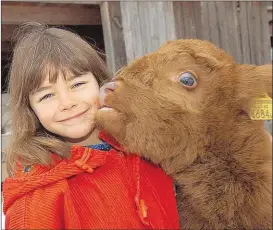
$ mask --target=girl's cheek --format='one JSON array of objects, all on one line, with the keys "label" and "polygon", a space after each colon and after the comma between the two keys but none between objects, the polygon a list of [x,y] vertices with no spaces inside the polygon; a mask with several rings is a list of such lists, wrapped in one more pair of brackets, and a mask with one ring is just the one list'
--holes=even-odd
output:
[{"label": "girl's cheek", "polygon": [[97,96],[93,101],[92,103],[92,107],[97,109],[97,111],[100,107],[100,104],[99,99]]},{"label": "girl's cheek", "polygon": [[58,112],[60,106],[57,102],[52,100],[51,102],[38,105],[34,111],[37,115],[37,116],[42,117],[49,117],[53,116],[56,112]]}]

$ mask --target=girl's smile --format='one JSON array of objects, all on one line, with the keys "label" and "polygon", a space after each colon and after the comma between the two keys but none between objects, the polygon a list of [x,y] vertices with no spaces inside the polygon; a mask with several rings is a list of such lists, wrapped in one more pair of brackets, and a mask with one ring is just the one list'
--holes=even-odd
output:
[{"label": "girl's smile", "polygon": [[88,110],[87,110],[83,112],[82,112],[70,117],[66,118],[62,120],[59,120],[59,122],[63,122],[75,119],[76,118],[82,117],[82,115],[86,113]]},{"label": "girl's smile", "polygon": [[73,115],[67,118],[60,120],[56,121],[62,123],[64,125],[68,126],[77,125],[82,122],[84,122],[89,119],[90,119],[90,118],[92,114],[89,113],[93,111],[90,109],[89,109],[82,112],[78,113],[75,115]]}]

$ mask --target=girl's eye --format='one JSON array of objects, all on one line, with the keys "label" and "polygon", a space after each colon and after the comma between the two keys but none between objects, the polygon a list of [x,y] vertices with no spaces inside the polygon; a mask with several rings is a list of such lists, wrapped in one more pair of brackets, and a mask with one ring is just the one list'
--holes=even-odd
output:
[{"label": "girl's eye", "polygon": [[39,101],[40,101],[40,102],[53,96],[53,94],[48,94],[44,95],[43,97],[41,97]]},{"label": "girl's eye", "polygon": [[186,88],[191,88],[189,89],[195,88],[196,84],[197,86],[197,81],[194,75],[190,72],[185,72],[180,75],[179,80]]},{"label": "girl's eye", "polygon": [[86,84],[86,82],[80,82],[73,84],[71,88],[76,88],[81,86],[82,85]]}]

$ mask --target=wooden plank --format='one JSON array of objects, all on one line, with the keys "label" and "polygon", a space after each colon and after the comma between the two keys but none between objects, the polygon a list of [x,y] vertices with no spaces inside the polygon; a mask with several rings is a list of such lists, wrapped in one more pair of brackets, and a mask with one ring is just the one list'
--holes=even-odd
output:
[{"label": "wooden plank", "polygon": [[[204,24],[204,26],[208,26],[208,22],[202,22],[202,13],[206,15],[208,14],[203,11],[208,9],[206,7],[207,3],[203,3],[204,5],[202,10],[201,1],[191,2],[186,1],[188,2],[174,2],[174,12],[175,22],[176,26],[175,27],[177,35],[180,38],[196,38],[203,39],[202,30],[203,29],[202,24]],[[209,35],[208,33],[207,40],[209,40]]]},{"label": "wooden plank", "polygon": [[226,2],[227,5],[226,8],[229,15],[230,13],[231,17],[228,17],[227,23],[228,27],[228,37],[230,38],[229,40],[231,53],[236,61],[240,63],[242,63],[242,51],[240,39],[240,32],[238,15],[238,11],[237,2]]},{"label": "wooden plank", "polygon": [[237,2],[216,2],[217,14],[219,26],[219,28],[220,46],[227,52],[232,55],[237,62],[241,62],[241,51],[240,40],[238,23],[237,14]]},{"label": "wooden plank", "polygon": [[214,43],[216,46],[220,47],[219,29],[218,21],[216,11],[216,3],[214,2],[208,2],[208,11],[209,25],[210,37],[210,41]]},{"label": "wooden plank", "polygon": [[172,40],[176,38],[177,37],[175,31],[175,20],[174,15],[173,2],[170,2],[161,1],[157,2],[148,2],[149,12],[149,18],[150,36],[152,39],[152,51],[156,50],[157,49],[168,40]]},{"label": "wooden plank", "polygon": [[[268,18],[267,14],[266,16],[267,9],[268,11],[268,6],[266,2],[261,2],[260,8],[261,24],[261,28],[262,32],[261,33],[261,37],[262,37],[260,41],[262,46],[262,57],[261,64],[270,63],[272,63],[271,56],[271,47],[270,36],[272,36],[272,26],[271,28],[271,32],[268,28],[269,23]],[[271,16],[271,21],[272,19],[272,15]],[[270,12],[272,13],[272,11]],[[271,6],[272,8],[272,5]]]},{"label": "wooden plank", "polygon": [[157,16],[158,20],[158,25],[161,25],[157,27],[159,36],[159,46],[161,46],[164,42],[168,40],[167,37],[168,37],[166,28],[166,24],[165,10],[165,2],[160,1],[155,3],[155,8],[157,12],[156,18]]},{"label": "wooden plank", "polygon": [[196,38],[201,39],[202,39],[202,29],[201,31],[202,20],[201,3],[200,1],[197,1],[192,3],[193,5],[195,26],[196,30]]},{"label": "wooden plank", "polygon": [[174,13],[173,6],[173,2],[163,1],[160,2],[157,2],[158,16],[157,14],[159,24],[161,25],[163,25],[158,27],[159,31],[159,36],[160,46],[166,42],[166,41],[175,39],[176,38],[175,29]]},{"label": "wooden plank", "polygon": [[220,47],[224,49],[227,52],[231,54],[230,46],[229,45],[230,43],[228,29],[229,29],[228,26],[227,20],[232,16],[229,14],[227,14],[231,12],[227,12],[226,5],[224,2],[217,2],[215,3],[216,11],[220,33],[219,34],[219,39]]},{"label": "wooden plank", "polygon": [[122,15],[122,22],[124,38],[125,45],[126,57],[127,63],[132,62],[130,61],[134,60],[135,55],[134,51],[135,53],[133,42],[137,42],[134,39],[132,30],[130,22],[130,7],[128,6],[128,2],[122,2],[124,1],[120,2],[120,6]]},{"label": "wooden plank", "polygon": [[[252,15],[252,4],[248,2],[247,1],[247,6],[246,4],[247,10],[247,20],[249,32],[248,36],[249,36],[250,53],[250,58],[251,62],[249,63],[253,64],[257,63],[256,62],[255,58],[256,59],[254,55],[255,51],[254,51],[255,49],[254,45],[255,45],[253,41],[253,37],[251,36],[256,36],[251,33],[253,33],[252,26],[253,20]],[[254,18],[256,16],[254,15],[253,15]]]},{"label": "wooden plank", "polygon": [[6,2],[2,2],[2,24],[20,24],[24,22],[34,21],[42,23],[54,25],[58,24],[65,25],[100,25],[101,23],[100,10],[99,6],[92,6],[68,4],[57,4],[59,5],[51,4],[45,4],[43,7],[38,4],[21,5],[19,4],[15,5],[6,4]]},{"label": "wooden plank", "polygon": [[168,2],[164,2],[165,6],[164,10],[165,14],[165,25],[167,36],[167,40],[173,40],[177,38],[175,26],[175,22],[174,11],[173,2],[166,1]]},{"label": "wooden plank", "polygon": [[200,28],[202,31],[202,39],[205,40],[211,41],[210,30],[209,22],[210,23],[209,19],[209,15],[208,4],[209,6],[210,2],[205,2],[203,1],[199,4],[201,4],[201,28]]},{"label": "wooden plank", "polygon": [[122,22],[122,18],[120,6],[120,2],[103,2],[101,5],[101,11],[102,23],[104,38],[104,42],[106,54],[106,59],[108,68],[114,73],[123,66],[126,65],[126,56],[124,38],[123,33]]},{"label": "wooden plank", "polygon": [[239,21],[240,40],[241,47],[242,53],[241,63],[250,64],[251,62],[251,53],[249,37],[249,30],[247,10],[247,6],[248,2],[240,2]]},{"label": "wooden plank", "polygon": [[149,15],[149,22],[146,23],[149,23],[151,39],[152,51],[154,51],[160,47],[159,32],[160,22],[157,16],[157,12],[156,7],[157,2],[153,2],[149,1],[148,3]]},{"label": "wooden plank", "polygon": [[191,29],[192,19],[189,11],[190,3],[188,2],[181,2],[182,4],[182,10],[183,20],[185,32],[185,38],[191,38]]},{"label": "wooden plank", "polygon": [[174,3],[173,1],[174,17],[175,25],[176,37],[179,38],[184,38],[185,36],[184,30],[185,31],[184,27],[182,10],[182,6],[180,1],[175,1]]},{"label": "wooden plank", "polygon": [[141,32],[139,15],[138,10],[138,3],[135,1],[131,1],[133,2],[126,2],[129,8],[128,12],[130,12],[130,18],[129,16],[130,22],[130,26],[132,31],[132,35],[134,39],[133,43],[134,53],[134,59],[135,59],[142,56],[144,54],[142,45],[143,41],[141,37]]},{"label": "wooden plank", "polygon": [[[254,21],[254,17],[252,16],[253,21],[252,26],[252,33],[250,34],[251,40],[254,44],[255,49],[253,53],[253,57],[255,57],[255,64],[259,65],[263,64],[263,51],[262,36],[263,32],[262,30],[263,26],[261,24],[261,16],[260,14],[261,2],[252,2],[252,15],[254,15],[256,16]],[[254,36],[252,35],[255,34]]]},{"label": "wooden plank", "polygon": [[141,31],[141,38],[143,42],[142,45],[143,53],[145,54],[149,53],[153,51],[151,38],[150,33],[150,24],[148,23],[149,21],[149,15],[148,2],[139,1],[138,4],[138,8],[139,20]]},{"label": "wooden plank", "polygon": [[257,2],[248,2],[247,6],[248,12],[248,25],[249,31],[250,45],[251,63],[259,65],[260,64],[262,60],[261,45],[259,40],[261,39],[261,27],[260,23],[259,6]]},{"label": "wooden plank", "polygon": [[267,1],[269,2],[264,2],[266,9],[267,13],[266,11],[268,21],[272,21],[272,15],[273,5],[272,1]]},{"label": "wooden plank", "polygon": [[[176,32],[179,38],[197,38],[201,39],[203,38],[202,34],[201,13],[202,15],[201,8],[201,4],[200,0],[195,2],[174,2],[174,14],[176,27]],[[203,23],[207,25],[209,24],[207,23]],[[204,6],[203,10],[206,8]]]},{"label": "wooden plank", "polygon": [[180,2],[182,3],[183,17],[185,32],[185,38],[197,38],[196,28],[196,24],[194,14],[194,9],[195,5],[194,2]]},{"label": "wooden plank", "polygon": [[174,11],[173,7],[172,2],[163,2],[165,1],[157,2],[150,1],[148,2],[131,2],[120,2],[122,15],[125,46],[127,62],[130,62],[135,59],[146,54],[154,51],[160,47],[164,43],[168,40],[176,39],[174,16]]},{"label": "wooden plank", "polygon": [[143,51],[144,49],[142,45],[143,42],[142,37],[143,32],[140,27],[141,24],[139,16],[138,2],[121,2],[121,8],[123,21],[124,33],[124,37],[126,53],[127,61],[128,63],[139,57],[143,55]]}]

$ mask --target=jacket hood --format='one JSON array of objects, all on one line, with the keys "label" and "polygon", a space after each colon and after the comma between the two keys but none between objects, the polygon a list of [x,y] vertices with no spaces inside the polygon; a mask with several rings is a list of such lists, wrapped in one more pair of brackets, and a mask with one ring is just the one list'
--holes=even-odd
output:
[{"label": "jacket hood", "polygon": [[[94,168],[100,167],[105,163],[108,153],[107,151],[98,151],[94,149],[82,146],[77,146],[75,145],[71,147],[71,159],[60,159],[60,157],[52,153],[53,162],[55,162],[54,167],[44,166],[38,164],[33,166],[23,168],[19,166],[15,173],[15,177],[10,177],[5,180],[3,184],[4,215],[8,209],[17,199],[38,188],[64,179],[83,172],[83,171],[92,172]],[[119,144],[109,135],[105,133],[101,132],[99,136],[103,141],[107,141],[110,145],[104,143],[109,147],[113,146],[118,150],[122,150]]]}]

